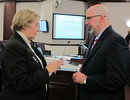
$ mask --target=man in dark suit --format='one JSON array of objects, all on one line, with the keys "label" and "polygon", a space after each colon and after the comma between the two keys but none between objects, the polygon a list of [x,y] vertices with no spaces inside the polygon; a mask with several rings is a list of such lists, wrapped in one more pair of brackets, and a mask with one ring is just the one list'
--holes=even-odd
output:
[{"label": "man in dark suit", "polygon": [[85,61],[81,69],[81,72],[74,73],[72,78],[74,82],[79,84],[78,87],[78,100],[125,100],[124,91],[124,87],[125,85],[128,68],[130,65],[129,61],[130,57],[129,51],[126,43],[123,37],[117,33],[113,30],[111,25],[110,24],[108,16],[108,12],[105,6],[101,4],[97,4],[93,6],[92,6],[87,10],[86,15],[87,20],[86,23],[87,27],[88,25],[88,30],[90,30],[95,36],[90,42],[89,47],[88,45],[89,50],[85,58]]},{"label": "man in dark suit", "polygon": [[55,61],[47,65],[45,60],[43,56],[37,48],[33,45],[32,40],[35,39],[36,35],[39,30],[39,25],[38,27],[39,21],[39,17],[34,11],[27,9],[20,9],[15,15],[12,22],[12,29],[14,32],[13,36],[10,38],[3,52],[2,59],[2,69],[3,79],[3,83],[2,100],[47,100],[47,95],[46,84],[48,84],[49,80],[49,73],[51,73],[57,71],[58,67],[59,69],[61,64],[62,66],[63,64],[61,60]]},{"label": "man in dark suit", "polygon": [[[126,41],[130,52],[130,31],[129,29],[127,36],[125,38]],[[128,70],[128,75],[127,82],[129,85],[130,88],[130,67]]]}]

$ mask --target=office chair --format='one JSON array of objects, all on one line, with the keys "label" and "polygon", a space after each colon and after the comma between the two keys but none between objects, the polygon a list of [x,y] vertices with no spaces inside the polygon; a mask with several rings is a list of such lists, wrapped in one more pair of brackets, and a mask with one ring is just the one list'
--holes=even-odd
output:
[{"label": "office chair", "polygon": [[44,43],[40,42],[35,42],[36,44],[36,46],[42,54],[44,54],[45,48]]}]

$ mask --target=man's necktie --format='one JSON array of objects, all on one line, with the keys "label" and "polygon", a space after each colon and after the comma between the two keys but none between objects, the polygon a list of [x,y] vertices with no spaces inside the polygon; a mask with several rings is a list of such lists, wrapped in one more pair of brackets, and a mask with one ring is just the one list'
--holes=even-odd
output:
[{"label": "man's necktie", "polygon": [[94,48],[94,46],[98,40],[99,39],[95,39],[92,45]]},{"label": "man's necktie", "polygon": [[91,50],[92,50],[98,40],[99,39],[95,39],[92,45]]}]

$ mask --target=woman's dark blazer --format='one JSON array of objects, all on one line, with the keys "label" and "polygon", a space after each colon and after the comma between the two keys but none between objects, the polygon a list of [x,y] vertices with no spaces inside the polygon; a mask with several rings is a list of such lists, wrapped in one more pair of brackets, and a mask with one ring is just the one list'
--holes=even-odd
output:
[{"label": "woman's dark blazer", "polygon": [[[25,42],[18,33],[15,32],[8,42],[3,52],[2,58],[2,62],[3,80],[3,87],[2,96],[2,100],[47,100],[47,94],[45,84],[47,84],[49,81],[49,74],[46,68],[43,68],[42,67],[36,56],[34,55]],[[35,46],[33,48],[35,52],[39,57],[42,60],[44,67],[46,66],[46,62],[44,58]]]},{"label": "woman's dark blazer", "polygon": [[94,38],[91,42],[88,48],[89,48],[88,54],[87,55],[85,59],[85,63],[83,65],[82,73],[86,74],[88,77],[85,85],[79,85],[79,92],[78,94],[79,100],[125,100],[124,92],[124,88],[127,75],[128,67],[130,67],[130,55],[127,44],[126,43],[123,37],[118,34],[113,30],[111,26],[109,26],[102,34],[96,44],[92,50],[90,49],[92,44],[92,41],[94,41]]}]

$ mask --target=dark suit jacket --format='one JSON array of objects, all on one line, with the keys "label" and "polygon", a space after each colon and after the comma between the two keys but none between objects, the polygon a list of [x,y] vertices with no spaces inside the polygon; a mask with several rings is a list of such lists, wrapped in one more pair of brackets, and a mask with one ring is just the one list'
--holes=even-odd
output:
[{"label": "dark suit jacket", "polygon": [[94,42],[94,38],[91,42],[89,46],[89,50],[85,60],[85,63],[83,64],[83,68],[81,72],[87,75],[87,83],[84,85],[79,85],[79,91],[78,96],[79,100],[125,100],[124,93],[124,88],[127,74],[128,68],[129,66],[130,68],[129,58],[130,60],[130,55],[127,44],[126,43],[123,37],[122,37],[113,30],[111,26],[109,26],[102,34],[94,47],[90,52],[90,50],[92,43],[93,40]]},{"label": "dark suit jacket", "polygon": [[[47,100],[47,95],[46,91],[45,84],[47,84],[49,80],[49,74],[46,68],[42,68],[39,61],[38,60],[21,37],[20,37],[18,33],[15,32],[14,34],[8,42],[4,50],[2,57],[2,62],[3,80],[3,87],[2,96],[2,100]],[[36,47],[33,47],[34,50],[37,55],[39,56],[43,63],[44,67],[46,66],[46,62],[41,54]]]}]

